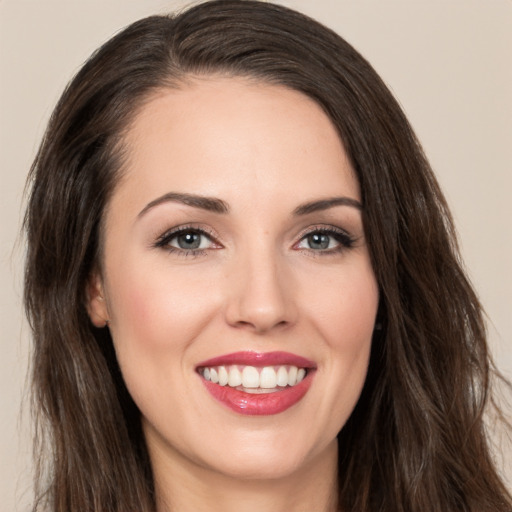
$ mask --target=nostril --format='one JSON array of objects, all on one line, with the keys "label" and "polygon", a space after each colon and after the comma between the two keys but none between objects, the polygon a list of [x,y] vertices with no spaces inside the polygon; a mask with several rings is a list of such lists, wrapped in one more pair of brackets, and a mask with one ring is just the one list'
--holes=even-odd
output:
[{"label": "nostril", "polygon": [[255,332],[265,332],[277,328],[282,329],[294,323],[296,316],[296,305],[293,296],[293,283],[285,279],[285,273],[281,273],[279,278],[275,275],[275,271],[261,268],[261,261],[257,269],[249,264],[240,270],[239,279],[233,279],[230,283],[230,289],[227,295],[226,312],[226,320],[231,326],[253,330]]},{"label": "nostril", "polygon": [[286,320],[280,320],[275,322],[271,321],[265,322],[260,319],[255,321],[240,320],[233,323],[231,325],[236,328],[245,329],[253,331],[257,333],[263,333],[272,330],[279,329],[283,329],[290,325],[290,322]]}]

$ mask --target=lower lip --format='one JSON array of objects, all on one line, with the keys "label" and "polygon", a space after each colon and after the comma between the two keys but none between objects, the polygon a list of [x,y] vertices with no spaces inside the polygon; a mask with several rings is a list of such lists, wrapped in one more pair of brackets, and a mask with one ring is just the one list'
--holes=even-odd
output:
[{"label": "lower lip", "polygon": [[257,394],[247,393],[228,386],[220,386],[204,379],[201,379],[206,388],[214,398],[234,411],[241,414],[250,415],[272,415],[280,413],[288,409],[300,401],[308,391],[312,381],[313,373],[311,370],[302,381],[294,386],[283,388],[282,390],[269,393]]}]

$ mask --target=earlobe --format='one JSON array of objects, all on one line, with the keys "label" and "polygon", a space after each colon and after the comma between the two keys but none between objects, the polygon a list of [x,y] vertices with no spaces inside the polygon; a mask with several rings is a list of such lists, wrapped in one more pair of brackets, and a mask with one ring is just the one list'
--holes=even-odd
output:
[{"label": "earlobe", "polygon": [[87,311],[91,321],[95,327],[102,328],[108,324],[109,318],[107,303],[105,299],[103,281],[99,273],[97,272],[93,272],[88,280],[86,292],[87,304]]}]

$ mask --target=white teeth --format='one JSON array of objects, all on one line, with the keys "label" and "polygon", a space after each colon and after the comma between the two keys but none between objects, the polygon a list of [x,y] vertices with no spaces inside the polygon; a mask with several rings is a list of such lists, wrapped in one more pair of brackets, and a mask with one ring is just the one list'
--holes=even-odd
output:
[{"label": "white teeth", "polygon": [[277,383],[277,376],[275,371],[273,367],[265,367],[261,370],[260,379],[260,387],[266,389],[276,388]]},{"label": "white teeth", "polygon": [[228,382],[229,379],[228,374],[225,367],[222,366],[218,368],[218,373],[219,383],[221,386],[225,386]]},{"label": "white teeth", "polygon": [[285,367],[281,366],[278,371],[277,374],[277,385],[281,387],[284,387],[288,385],[288,373]]},{"label": "white teeth", "polygon": [[289,369],[288,374],[288,385],[291,386],[295,385],[297,382],[297,374],[298,370],[297,367],[293,366],[292,365]]},{"label": "white teeth", "polygon": [[222,366],[207,368],[203,368],[201,373],[205,379],[221,386],[242,387],[255,393],[258,389],[267,390],[281,388],[288,386],[293,386],[301,382],[304,378],[306,374],[306,369],[293,366],[285,366],[275,367],[269,366],[261,368],[250,366],[233,365],[228,367]]},{"label": "white teeth", "polygon": [[231,387],[236,387],[241,385],[242,383],[242,375],[238,368],[236,367],[231,367],[230,371],[229,372],[228,385]]},{"label": "white teeth", "polygon": [[260,385],[260,378],[258,370],[254,367],[250,366],[245,366],[242,372],[242,384],[244,388],[258,388]]}]

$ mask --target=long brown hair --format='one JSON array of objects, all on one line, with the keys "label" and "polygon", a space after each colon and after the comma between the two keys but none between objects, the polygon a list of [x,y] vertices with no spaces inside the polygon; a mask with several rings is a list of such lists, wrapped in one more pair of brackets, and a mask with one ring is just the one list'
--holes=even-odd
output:
[{"label": "long brown hair", "polygon": [[217,0],[196,6],[176,16],[153,16],[134,23],[102,46],[81,69],[59,100],[30,173],[30,198],[25,220],[28,248],[25,281],[25,303],[33,334],[33,396],[38,428],[36,501],[33,510],[59,512],[154,512],[155,496],[150,463],[140,425],[140,414],[124,386],[107,329],[93,329],[85,309],[86,282],[93,268],[100,264],[102,215],[123,169],[123,135],[140,107],[158,88],[183,86],[189,75],[247,76],[304,92],[321,106],[337,128],[359,179],[364,207],[364,224],[374,269],[380,288],[380,310],[366,384],[352,416],[339,434],[339,504],[344,512],[512,511],[512,499],[498,475],[490,453],[483,418],[489,396],[491,369],[480,305],[462,269],[450,213],[421,148],[397,102],[367,61],[335,33],[305,16],[280,6],[258,1]]}]

